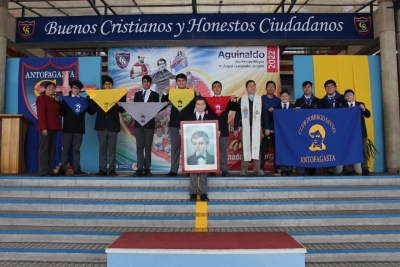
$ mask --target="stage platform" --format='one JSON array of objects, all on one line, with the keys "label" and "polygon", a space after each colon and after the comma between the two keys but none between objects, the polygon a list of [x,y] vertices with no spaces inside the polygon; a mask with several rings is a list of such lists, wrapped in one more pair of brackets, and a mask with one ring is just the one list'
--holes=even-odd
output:
[{"label": "stage platform", "polygon": [[155,267],[178,267],[195,266],[199,265],[211,267],[221,267],[225,266],[234,267],[244,266],[273,267],[304,267],[306,249],[286,232],[279,232],[241,233],[235,232],[225,233],[221,232],[207,233],[195,233],[191,232],[183,233],[170,233],[160,232],[156,233],[130,232],[126,232],[115,241],[106,249],[107,257],[107,267],[114,267],[121,266],[128,267],[132,266],[139,267],[146,267],[150,266]]}]

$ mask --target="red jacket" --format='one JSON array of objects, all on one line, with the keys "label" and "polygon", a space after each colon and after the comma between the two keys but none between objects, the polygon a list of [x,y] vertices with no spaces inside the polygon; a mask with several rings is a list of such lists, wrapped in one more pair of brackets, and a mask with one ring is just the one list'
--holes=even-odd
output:
[{"label": "red jacket", "polygon": [[37,129],[40,130],[57,130],[55,131],[61,130],[60,120],[59,115],[60,106],[58,102],[59,101],[54,100],[53,98],[46,95],[42,95],[38,97],[37,97],[36,101],[38,120],[38,124]]}]

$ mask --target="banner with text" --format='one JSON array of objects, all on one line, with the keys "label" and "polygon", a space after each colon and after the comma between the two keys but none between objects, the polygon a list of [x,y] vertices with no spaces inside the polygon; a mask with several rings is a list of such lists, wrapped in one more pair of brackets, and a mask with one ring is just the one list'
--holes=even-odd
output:
[{"label": "banner with text", "polygon": [[[23,58],[20,62],[19,85],[18,112],[26,117],[30,121],[34,124],[29,126],[26,139],[25,150],[26,163],[28,172],[37,172],[38,165],[37,162],[38,148],[40,137],[37,130],[37,118],[36,99],[40,94],[44,92],[44,85],[48,82],[52,82],[57,85],[56,90],[58,96],[62,99],[62,95],[67,95],[70,90],[69,85],[70,81],[78,79],[78,58],[73,57],[69,58]],[[53,161],[56,168],[60,161],[61,153],[61,132],[59,132],[55,156]]]},{"label": "banner with text", "polygon": [[[211,85],[216,80],[220,81],[223,86],[222,94],[226,96],[234,95],[241,97],[245,92],[245,82],[251,79],[257,81],[257,94],[265,94],[265,86],[267,81],[272,80],[280,87],[279,65],[279,50],[277,46],[264,47],[252,47],[181,47],[119,48],[109,49],[109,74],[114,80],[114,87],[123,87],[128,89],[127,102],[133,102],[135,92],[141,89],[141,80],[144,75],[151,75],[153,82],[150,90],[158,92],[161,97],[164,87],[175,88],[175,76],[179,73],[185,73],[188,79],[187,88],[197,88],[203,96],[213,96]],[[152,171],[168,171],[170,167],[170,156],[171,150],[168,127],[170,108],[163,110],[155,117],[156,123],[152,151]],[[126,113],[121,116],[122,132],[118,137],[117,152],[117,163],[119,169],[136,169],[136,145],[134,123],[132,116]],[[230,133],[228,148],[228,161],[230,170],[240,170],[241,149],[240,138],[233,137],[233,123],[234,111],[229,114]],[[273,151],[269,150],[267,153],[266,170],[273,170]]]},{"label": "banner with text", "polygon": [[359,163],[363,163],[361,124],[361,111],[359,107],[353,108],[325,109],[275,110],[273,111],[275,127],[276,149],[276,161],[279,165],[303,167],[327,167]]},{"label": "banner with text", "polygon": [[274,13],[272,14],[241,14],[187,15],[182,14],[144,15],[75,16],[41,17],[23,17],[17,18],[16,43],[49,43],[60,42],[67,43],[90,42],[106,42],[144,40],[155,41],[185,41],[212,40],[317,40],[373,40],[372,15],[368,13],[364,14],[344,13],[330,13],[284,14]]}]

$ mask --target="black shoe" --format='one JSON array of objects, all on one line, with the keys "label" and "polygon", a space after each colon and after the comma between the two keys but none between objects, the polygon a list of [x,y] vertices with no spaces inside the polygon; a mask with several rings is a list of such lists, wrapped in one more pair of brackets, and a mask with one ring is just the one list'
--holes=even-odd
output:
[{"label": "black shoe", "polygon": [[66,175],[66,170],[65,169],[61,169],[61,167],[57,173],[58,176],[62,176]]},{"label": "black shoe", "polygon": [[97,176],[107,176],[107,172],[103,171],[104,170],[99,170],[99,173],[98,171]]},{"label": "black shoe", "polygon": [[55,176],[55,173],[54,172],[50,172],[52,173],[41,174],[38,176]]},{"label": "black shoe", "polygon": [[211,177],[215,177],[216,175],[216,173],[214,172],[212,173],[208,173],[208,175],[206,176]]},{"label": "black shoe", "polygon": [[150,170],[145,170],[144,172],[144,176],[151,177],[152,177],[152,172],[151,174]]},{"label": "black shoe", "polygon": [[362,175],[365,176],[369,176],[370,175],[370,171],[367,169],[363,169],[362,171]]},{"label": "black shoe", "polygon": [[230,177],[230,175],[228,171],[223,171],[222,173],[222,177]]},{"label": "black shoe", "polygon": [[76,176],[85,176],[88,174],[82,171],[81,170],[80,168],[79,170],[75,171],[74,174]]},{"label": "black shoe", "polygon": [[203,201],[208,202],[209,200],[207,194],[203,194],[201,195],[200,196],[200,200]]},{"label": "black shoe", "polygon": [[177,175],[177,173],[175,172],[170,171],[169,173],[165,174],[165,177],[176,177]]},{"label": "black shoe", "polygon": [[113,169],[109,171],[108,176],[118,176],[118,175],[115,171],[114,169]]},{"label": "black shoe", "polygon": [[142,170],[138,170],[132,175],[135,177],[140,177],[144,176],[144,172]]},{"label": "black shoe", "polygon": [[196,202],[197,198],[197,194],[191,194],[190,197],[189,201],[192,202]]},{"label": "black shoe", "polygon": [[332,176],[335,174],[331,171],[327,171],[326,174],[326,176]]}]

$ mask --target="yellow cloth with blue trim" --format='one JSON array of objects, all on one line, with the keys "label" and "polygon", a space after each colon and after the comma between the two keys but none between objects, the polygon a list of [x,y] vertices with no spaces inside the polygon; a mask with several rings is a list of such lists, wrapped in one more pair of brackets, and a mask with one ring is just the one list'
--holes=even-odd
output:
[{"label": "yellow cloth with blue trim", "polygon": [[174,106],[180,111],[182,110],[193,100],[194,96],[194,90],[192,89],[170,89],[169,94],[169,99],[170,103]]},{"label": "yellow cloth with blue trim", "polygon": [[127,92],[127,88],[117,88],[119,89],[105,90],[87,90],[85,91],[96,104],[103,109],[104,112],[106,112],[112,108]]}]

